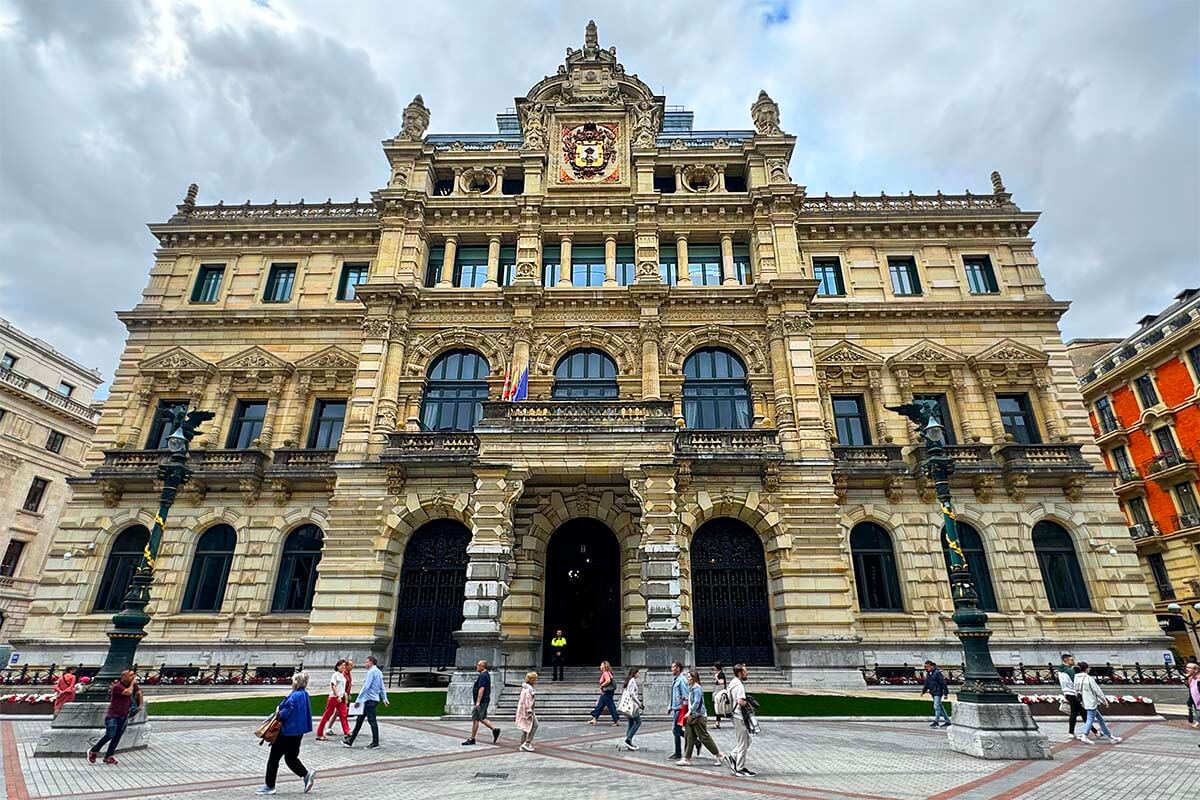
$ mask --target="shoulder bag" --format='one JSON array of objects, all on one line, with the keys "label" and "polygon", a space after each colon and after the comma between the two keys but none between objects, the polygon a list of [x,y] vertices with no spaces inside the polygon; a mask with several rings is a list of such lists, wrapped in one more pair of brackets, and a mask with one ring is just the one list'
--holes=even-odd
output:
[{"label": "shoulder bag", "polygon": [[282,727],[282,722],[279,720],[277,712],[273,712],[270,716],[263,721],[255,730],[255,734],[260,740],[259,745],[265,742],[269,744],[273,744],[279,735]]}]

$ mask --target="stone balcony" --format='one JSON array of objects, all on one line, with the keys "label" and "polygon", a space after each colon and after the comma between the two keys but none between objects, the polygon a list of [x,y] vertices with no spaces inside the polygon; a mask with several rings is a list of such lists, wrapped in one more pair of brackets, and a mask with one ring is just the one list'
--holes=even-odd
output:
[{"label": "stone balcony", "polygon": [[580,432],[603,431],[672,431],[676,425],[671,400],[567,400],[527,401],[517,402],[483,402],[483,417],[475,428],[480,432],[529,429],[544,433],[576,431]]},{"label": "stone balcony", "polygon": [[73,400],[31,378],[29,378],[9,369],[0,369],[0,383],[18,390],[26,396],[38,402],[51,406],[60,411],[88,424],[95,425],[101,416],[99,410]]},{"label": "stone balcony", "polygon": [[336,449],[285,448],[275,450],[269,472],[274,475],[302,478],[327,478],[333,475],[332,467],[337,451]]},{"label": "stone balcony", "polygon": [[1145,490],[1145,479],[1137,469],[1131,467],[1117,468],[1114,474],[1114,492],[1120,497],[1144,494]]},{"label": "stone balcony", "polygon": [[752,428],[748,429],[704,430],[683,429],[675,433],[675,446],[677,457],[701,461],[756,461],[782,458],[782,451],[778,442],[778,430],[765,428]]},{"label": "stone balcony", "polygon": [[1197,463],[1191,452],[1186,450],[1170,450],[1159,454],[1142,465],[1142,472],[1147,476],[1163,486],[1171,486],[1185,480],[1194,479],[1197,475]]},{"label": "stone balcony", "polygon": [[388,445],[380,456],[381,461],[402,463],[440,462],[466,463],[478,458],[480,446],[479,438],[473,432],[441,431],[402,432],[388,433]]},{"label": "stone balcony", "polygon": [[996,452],[1004,472],[1021,472],[1032,476],[1051,477],[1086,473],[1092,471],[1093,466],[1082,457],[1082,444],[1071,443],[1027,444],[1009,443],[1000,447]]},{"label": "stone balcony", "polygon": [[902,456],[902,448],[898,445],[888,444],[882,445],[848,446],[834,446],[835,472],[858,476],[886,476],[905,473],[909,470]]}]

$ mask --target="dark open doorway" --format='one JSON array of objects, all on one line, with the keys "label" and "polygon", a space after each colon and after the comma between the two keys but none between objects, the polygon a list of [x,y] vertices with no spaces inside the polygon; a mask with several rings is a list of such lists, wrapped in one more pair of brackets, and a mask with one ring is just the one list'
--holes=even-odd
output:
[{"label": "dark open doorway", "polygon": [[543,663],[551,664],[549,642],[557,629],[562,629],[567,639],[566,661],[567,665],[597,665],[604,659],[615,665],[620,663],[621,650],[620,633],[620,549],[615,536],[606,526],[596,520],[581,518],[562,525],[550,538],[546,555]]}]

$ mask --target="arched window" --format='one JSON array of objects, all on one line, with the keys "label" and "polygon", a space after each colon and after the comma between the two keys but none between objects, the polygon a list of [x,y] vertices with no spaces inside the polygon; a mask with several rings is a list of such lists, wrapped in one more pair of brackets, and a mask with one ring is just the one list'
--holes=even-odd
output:
[{"label": "arched window", "polygon": [[226,524],[218,524],[205,531],[199,539],[184,596],[182,607],[182,612],[219,612],[222,604],[236,542],[236,533],[232,527]]},{"label": "arched window", "polygon": [[323,540],[323,531],[316,525],[308,524],[293,530],[285,540],[271,611],[280,612],[302,612],[311,610]]},{"label": "arched window", "polygon": [[684,363],[683,410],[686,427],[703,429],[751,428],[752,420],[749,385],[747,381],[745,365],[734,353],[721,348],[703,348],[692,353]]},{"label": "arched window", "polygon": [[469,350],[453,350],[438,357],[429,368],[427,384],[422,407],[421,418],[423,429],[431,430],[471,431],[482,415],[482,402],[488,398],[487,377],[489,373],[488,363],[479,353]]},{"label": "arched window", "polygon": [[862,611],[904,611],[891,536],[882,526],[869,522],[861,522],[853,528],[850,539],[859,606]]},{"label": "arched window", "polygon": [[578,349],[567,354],[560,360],[555,368],[555,381],[551,396],[556,399],[614,399],[618,397],[618,388],[616,378],[617,371],[615,361],[602,351],[597,349]]},{"label": "arched window", "polygon": [[149,539],[149,531],[144,525],[134,525],[121,532],[113,542],[101,581],[99,591],[93,608],[94,612],[112,612],[120,609],[134,573],[138,566]]},{"label": "arched window", "polygon": [[[966,559],[970,574],[975,585],[979,607],[986,611],[999,611],[987,561],[980,534],[973,526],[963,522],[955,522],[960,546]],[[948,575],[950,568],[950,551],[943,532],[943,552]]]},{"label": "arched window", "polygon": [[1059,524],[1046,520],[1035,523],[1032,535],[1033,543],[1046,592],[1051,609],[1057,611],[1068,611],[1091,610],[1088,592],[1070,535]]}]

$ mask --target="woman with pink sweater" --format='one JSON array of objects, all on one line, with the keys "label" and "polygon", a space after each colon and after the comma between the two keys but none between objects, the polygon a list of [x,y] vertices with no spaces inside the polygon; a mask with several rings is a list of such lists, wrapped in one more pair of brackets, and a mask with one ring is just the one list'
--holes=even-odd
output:
[{"label": "woman with pink sweater", "polygon": [[535,685],[538,679],[538,672],[527,672],[518,703],[515,722],[518,729],[522,731],[521,743],[519,749],[525,752],[535,752],[532,743],[538,727],[535,709]]}]

